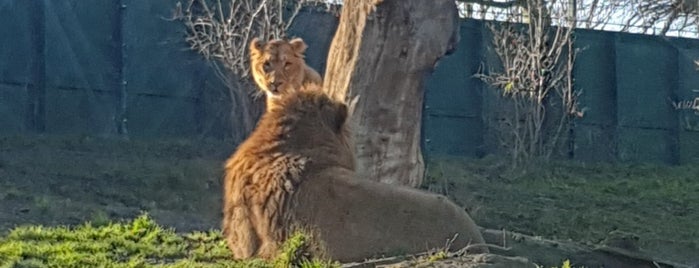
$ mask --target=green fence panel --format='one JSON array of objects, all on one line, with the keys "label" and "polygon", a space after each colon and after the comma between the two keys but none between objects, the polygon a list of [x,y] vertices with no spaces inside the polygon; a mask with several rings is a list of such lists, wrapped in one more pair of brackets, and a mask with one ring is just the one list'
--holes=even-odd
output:
[{"label": "green fence panel", "polygon": [[335,15],[317,10],[317,8],[304,8],[297,16],[288,31],[289,38],[301,37],[308,46],[305,59],[307,64],[319,72],[324,77],[325,67],[329,49],[337,27],[339,23],[339,19]]},{"label": "green fence panel", "polygon": [[580,93],[579,102],[579,109],[584,111],[584,117],[575,119],[574,130],[574,142],[573,155],[575,159],[586,161],[608,161],[616,159],[616,88],[615,33],[583,30],[576,30],[575,35],[576,41],[575,46],[579,50],[574,67],[575,91]]},{"label": "green fence panel", "polygon": [[175,97],[197,97],[201,82],[197,72],[206,67],[202,56],[189,49],[189,45],[185,40],[185,28],[183,23],[165,19],[172,16],[175,5],[173,1],[153,1],[125,0],[123,40],[126,60],[124,64],[124,79],[127,83],[127,91],[129,95],[139,94]]},{"label": "green fence panel", "polygon": [[[481,146],[485,153],[502,153],[502,138],[498,129],[503,117],[507,116],[508,113],[512,113],[511,107],[506,100],[502,98],[499,91],[483,83],[480,100],[482,109],[481,114],[483,123],[482,142]],[[480,58],[482,59],[480,71],[484,74],[488,74],[492,72],[501,72],[503,67],[499,57],[493,47],[493,40],[494,36],[488,26],[491,22],[482,22],[480,49],[481,53]]]},{"label": "green fence panel", "polygon": [[675,97],[672,101],[672,106],[676,113],[679,123],[679,141],[680,163],[696,163],[699,159],[699,72],[697,64],[695,62],[699,60],[699,40],[693,39],[673,39],[672,42],[677,48],[678,52],[678,59],[679,79],[678,88]]},{"label": "green fence panel", "polygon": [[460,44],[453,54],[443,58],[438,63],[438,67],[426,82],[425,101],[423,120],[423,143],[427,153],[472,156],[482,155],[482,145],[483,129],[481,115],[481,96],[482,84],[477,78],[473,77],[481,63],[481,36],[482,24],[475,21],[466,21],[460,25]]},{"label": "green fence panel", "polygon": [[32,19],[34,18],[32,10],[34,6],[30,1],[3,1],[0,5],[0,23],[4,27],[0,27],[0,34],[3,38],[0,47],[0,57],[3,61],[0,65],[0,134],[19,134],[27,130],[27,122],[28,116],[27,111],[29,103],[33,100],[29,99],[29,89],[33,87],[32,81],[33,61],[33,50],[36,49],[32,39]]},{"label": "green fence panel", "polygon": [[25,84],[30,82],[33,47],[31,36],[32,28],[32,6],[31,1],[16,1],[3,1],[0,4],[0,22],[2,26],[0,29],[0,34],[3,38],[0,47],[0,57],[3,62],[0,66],[0,83]]},{"label": "green fence panel", "polygon": [[617,159],[617,142],[615,138],[616,136],[616,126],[583,124],[574,124],[574,139],[573,158],[576,160],[588,162],[602,162],[613,161]]},{"label": "green fence panel", "polygon": [[191,50],[185,40],[185,27],[181,22],[165,19],[171,16],[176,4],[171,1],[154,1],[124,0],[123,20],[124,69],[124,80],[126,84],[126,116],[129,135],[136,137],[176,136],[183,137],[195,135],[201,128],[202,104],[200,100],[203,91],[215,90],[220,91],[226,88],[205,88],[207,84],[204,80],[217,79],[212,75],[213,69],[205,63],[203,57]]},{"label": "green fence panel", "polygon": [[618,135],[619,142],[618,155],[620,160],[642,161],[646,160],[651,161],[661,160],[668,163],[678,162],[677,139],[677,125],[676,114],[670,102],[678,86],[678,79],[677,50],[667,42],[655,37],[643,35],[636,35],[619,33],[616,45],[617,110],[617,123],[624,131],[619,130]]},{"label": "green fence panel", "polygon": [[14,85],[0,84],[0,135],[11,134],[20,134],[26,132],[26,126],[25,122],[27,114],[26,106],[28,99],[28,94],[26,86]]},{"label": "green fence panel", "polygon": [[116,126],[113,122],[114,108],[114,96],[112,92],[88,90],[82,89],[61,89],[49,87],[46,92],[46,132],[54,134],[71,134],[90,135],[113,134]]},{"label": "green fence panel", "polygon": [[89,89],[106,91],[115,89],[113,84],[116,80],[118,66],[114,64],[113,55],[115,50],[119,49],[120,45],[113,40],[113,30],[116,26],[117,6],[113,1],[106,2],[99,0],[65,0],[63,1],[45,1],[45,11],[46,71],[47,87]]},{"label": "green fence panel", "polygon": [[131,136],[139,138],[147,138],[166,137],[170,138],[187,137],[196,137],[198,133],[197,114],[198,105],[194,99],[180,98],[168,98],[159,96],[145,95],[129,95],[127,99],[129,106],[127,113],[129,132]]},{"label": "green fence panel", "polygon": [[661,129],[646,129],[642,128],[618,127],[619,143],[618,160],[629,162],[638,162],[661,163],[672,164],[677,163],[677,157],[673,151],[677,149],[674,148],[676,139],[672,131]]},{"label": "green fence panel", "polygon": [[668,100],[671,99],[673,93],[678,86],[677,51],[669,44],[656,37],[641,35],[624,34],[620,33],[617,40],[616,51],[617,103],[617,121],[620,126],[627,127],[670,129],[675,127],[674,115],[671,104]]},{"label": "green fence panel", "polygon": [[615,70],[616,66],[615,55],[615,33],[581,30],[576,30],[575,35],[575,47],[580,51],[577,56],[574,67],[575,91],[581,94],[579,99],[581,108],[585,110],[584,116],[578,122],[597,125],[612,125],[616,124],[616,77]]},{"label": "green fence panel", "polygon": [[[0,3],[0,14],[5,26],[0,32],[7,37],[0,48],[4,61],[0,68],[0,133],[21,133],[35,126],[36,117],[30,108],[43,98],[43,122],[48,133],[115,134],[120,112],[126,112],[128,135],[136,137],[184,137],[207,136],[224,137],[237,127],[227,116],[231,109],[227,88],[199,54],[190,50],[184,39],[184,28],[179,22],[167,20],[175,7],[174,2],[123,0],[106,4],[98,0],[77,0],[33,2],[17,0]],[[699,160],[699,73],[694,62],[699,58],[699,40],[581,30],[576,30],[576,47],[580,50],[574,72],[576,91],[581,93],[580,106],[586,113],[574,122],[574,159],[604,161],[619,160],[682,163]],[[461,24],[461,41],[453,54],[443,58],[426,83],[422,136],[425,154],[447,154],[478,157],[488,153],[498,153],[500,143],[495,126],[510,109],[495,90],[488,88],[473,75],[480,71],[498,70],[500,63],[492,47],[492,35],[483,21],[465,20]],[[290,37],[302,37],[309,46],[306,59],[310,66],[324,74],[327,55],[338,21],[337,16],[306,8],[296,19],[289,33]],[[45,91],[35,90],[34,80],[41,78],[45,69]],[[45,39],[45,50],[36,41]],[[44,14],[35,12],[37,7],[43,7]],[[32,36],[40,26],[40,36]]]},{"label": "green fence panel", "polygon": [[118,6],[114,3],[95,0],[68,0],[64,1],[45,1],[45,69],[46,73],[45,96],[45,124],[47,133],[111,134],[116,133],[114,120],[118,100],[114,94],[118,77],[118,66],[114,63],[113,54],[120,47],[113,39],[114,28],[118,26],[117,14]]}]

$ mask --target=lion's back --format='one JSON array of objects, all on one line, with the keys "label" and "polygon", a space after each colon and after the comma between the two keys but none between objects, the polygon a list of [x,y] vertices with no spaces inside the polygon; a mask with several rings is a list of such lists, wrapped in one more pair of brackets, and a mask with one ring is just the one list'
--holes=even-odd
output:
[{"label": "lion's back", "polygon": [[[292,194],[298,189],[301,179],[328,165],[323,162],[346,162],[344,166],[353,166],[353,157],[346,141],[348,133],[342,127],[346,119],[347,108],[343,103],[335,102],[319,91],[299,91],[283,98],[275,108],[268,110],[259,121],[257,127],[226,162],[224,166],[224,217],[222,229],[235,258],[244,259],[256,256],[266,258],[273,257],[280,242],[286,237],[289,228],[288,210],[295,208],[289,204]],[[346,148],[335,150],[327,150],[328,146],[332,148]],[[343,153],[348,155],[338,158]]]}]

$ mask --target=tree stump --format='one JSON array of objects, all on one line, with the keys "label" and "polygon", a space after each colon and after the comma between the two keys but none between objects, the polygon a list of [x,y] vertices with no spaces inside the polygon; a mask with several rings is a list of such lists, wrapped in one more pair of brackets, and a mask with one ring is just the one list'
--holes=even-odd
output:
[{"label": "tree stump", "polygon": [[352,128],[356,150],[358,178],[415,187],[421,184],[424,173],[424,164],[421,153],[420,138],[424,92],[424,80],[433,71],[437,61],[455,48],[459,38],[458,15],[454,0],[345,0],[338,28],[330,48],[323,87],[334,97],[340,99],[352,99],[359,96],[352,118]]}]

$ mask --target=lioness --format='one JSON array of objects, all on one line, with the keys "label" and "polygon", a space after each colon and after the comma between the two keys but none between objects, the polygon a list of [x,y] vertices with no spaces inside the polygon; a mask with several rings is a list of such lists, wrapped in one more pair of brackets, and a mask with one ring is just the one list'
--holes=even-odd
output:
[{"label": "lioness", "polygon": [[303,88],[310,84],[321,85],[323,81],[319,73],[306,64],[304,58],[304,54],[307,46],[301,38],[295,38],[289,41],[277,39],[264,43],[257,38],[254,38],[249,45],[251,69],[252,75],[258,87],[265,93],[267,101],[267,110],[272,104],[271,99],[277,98],[290,90]]},{"label": "lioness", "polygon": [[[458,234],[452,246],[457,249],[470,243],[483,244],[483,239],[477,227],[466,212],[445,197],[406,187],[395,186],[356,178],[353,150],[346,127],[348,112],[345,104],[332,99],[319,89],[311,90],[303,89],[271,99],[273,104],[260,120],[256,129],[228,160],[225,167],[223,232],[235,258],[242,259],[253,257],[271,258],[276,254],[280,243],[286,239],[292,227],[299,226],[317,234],[318,242],[324,249],[324,256],[340,261],[356,261],[384,254],[416,253],[443,246],[447,240]],[[474,247],[470,252],[488,252],[486,247]]]}]

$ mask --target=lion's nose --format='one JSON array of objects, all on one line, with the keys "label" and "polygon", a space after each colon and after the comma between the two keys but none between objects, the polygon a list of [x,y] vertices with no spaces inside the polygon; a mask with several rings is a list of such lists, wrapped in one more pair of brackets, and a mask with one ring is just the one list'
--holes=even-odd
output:
[{"label": "lion's nose", "polygon": [[278,92],[280,87],[282,83],[281,82],[277,82],[275,81],[271,83],[271,88],[273,92]]},{"label": "lion's nose", "polygon": [[279,92],[279,88],[281,83],[275,82],[271,82],[269,88],[270,92],[273,93],[277,93]]}]

